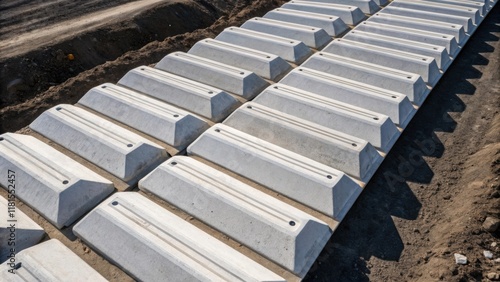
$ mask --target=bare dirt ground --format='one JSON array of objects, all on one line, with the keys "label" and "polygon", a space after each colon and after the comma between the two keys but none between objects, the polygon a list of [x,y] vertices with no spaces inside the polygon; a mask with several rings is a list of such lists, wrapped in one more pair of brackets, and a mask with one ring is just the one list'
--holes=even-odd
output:
[{"label": "bare dirt ground", "polygon": [[[405,131],[332,238],[306,278],[307,281],[488,281],[488,273],[500,273],[500,263],[485,258],[482,251],[491,250],[496,258],[500,257],[500,230],[490,234],[481,226],[487,216],[500,217],[500,39],[500,5],[496,6],[443,77]],[[16,131],[27,125],[43,111],[59,103],[76,103],[90,88],[105,82],[115,82],[127,71],[137,66],[153,64],[172,51],[186,51],[197,41],[205,37],[214,37],[226,27],[240,24],[248,18],[261,15],[286,1],[239,1],[183,1],[202,8],[191,10],[183,6],[172,6],[168,9],[154,8],[146,11],[159,20],[160,14],[180,8],[186,13],[197,11],[213,20],[203,28],[185,34],[182,30],[195,27],[178,26],[178,35],[165,35],[165,39],[157,38],[134,20],[101,28],[23,56],[7,59],[7,67],[0,62],[0,83],[4,83],[5,69],[29,74],[39,74],[39,81],[31,85],[28,80],[9,89],[10,100],[4,99],[0,113],[0,131]],[[129,281],[130,277],[87,248],[74,236],[69,227],[60,231],[20,202],[18,206],[44,228],[51,238],[59,239],[107,278],[114,281]],[[116,49],[116,54],[101,62],[103,58],[92,38],[96,38],[98,43],[111,37],[108,51]],[[149,43],[140,49],[128,37],[137,38],[142,31]],[[455,265],[453,253],[465,254],[469,261],[467,265]],[[74,61],[64,60],[68,51],[76,54]],[[44,61],[48,67],[43,69],[32,64]],[[56,79],[60,73],[65,73],[62,84]],[[87,57],[96,58],[91,60],[78,59]],[[45,84],[46,77],[53,84]],[[146,17],[140,17],[142,22],[147,22]],[[77,52],[73,48],[84,46]],[[41,83],[43,87],[35,89]]]}]

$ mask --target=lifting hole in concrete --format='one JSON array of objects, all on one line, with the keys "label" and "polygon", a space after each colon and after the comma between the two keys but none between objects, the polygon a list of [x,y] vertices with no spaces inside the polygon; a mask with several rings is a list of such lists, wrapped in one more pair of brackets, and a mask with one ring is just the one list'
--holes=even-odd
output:
[{"label": "lifting hole in concrete", "polygon": [[377,117],[372,118],[375,120],[379,120],[379,118]]},{"label": "lifting hole in concrete", "polygon": [[325,176],[329,179],[330,179],[334,178],[330,175]]},{"label": "lifting hole in concrete", "polygon": [[398,97],[396,96],[390,96],[395,99],[396,98]]},{"label": "lifting hole in concrete", "polygon": [[209,91],[208,94],[213,94],[214,92],[213,91]]},{"label": "lifting hole in concrete", "polygon": [[177,118],[178,117],[180,116],[176,114],[174,115],[173,116]]},{"label": "lifting hole in concrete", "polygon": [[426,61],[428,60],[424,58],[421,60]]},{"label": "lifting hole in concrete", "polygon": [[240,75],[244,75],[244,72],[240,72]]},{"label": "lifting hole in concrete", "polygon": [[142,68],[140,70],[144,71],[146,69]]},{"label": "lifting hole in concrete", "polygon": [[0,141],[3,141],[5,139],[2,137],[0,137]]},{"label": "lifting hole in concrete", "polygon": [[171,162],[171,164],[175,166],[176,164],[177,166],[177,162]]},{"label": "lifting hole in concrete", "polygon": [[103,87],[100,87],[104,89],[108,87],[106,86],[102,86]]},{"label": "lifting hole in concrete", "polygon": [[59,111],[63,108],[61,107],[57,107],[56,110]]},{"label": "lifting hole in concrete", "polygon": [[67,184],[70,182],[68,180],[64,180],[62,183],[66,185]]},{"label": "lifting hole in concrete", "polygon": [[118,202],[117,201],[113,201],[112,204],[114,206],[118,205]]},{"label": "lifting hole in concrete", "polygon": [[412,77],[411,76],[407,76],[407,79],[411,79]]},{"label": "lifting hole in concrete", "polygon": [[296,223],[294,221],[290,221],[289,224],[291,226],[295,226]]},{"label": "lifting hole in concrete", "polygon": [[215,129],[215,132],[221,132],[221,130],[219,129]]},{"label": "lifting hole in concrete", "polygon": [[133,144],[127,144],[127,147],[133,147]]},{"label": "lifting hole in concrete", "polygon": [[252,106],[247,106],[248,109],[252,109]]},{"label": "lifting hole in concrete", "polygon": [[280,89],[276,86],[272,87],[275,89]]},{"label": "lifting hole in concrete", "polygon": [[350,144],[354,147],[357,147],[357,144],[354,143]]}]

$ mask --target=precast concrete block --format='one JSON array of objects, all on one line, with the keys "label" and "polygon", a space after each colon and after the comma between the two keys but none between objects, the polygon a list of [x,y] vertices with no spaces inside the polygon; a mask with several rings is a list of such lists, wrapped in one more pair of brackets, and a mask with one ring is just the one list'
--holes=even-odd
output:
[{"label": "precast concrete block", "polygon": [[[455,39],[458,45],[463,45],[467,38],[463,26],[459,24],[452,24],[445,22],[435,21],[410,17],[380,13],[376,13],[366,21],[361,24],[366,22],[372,24],[377,23],[392,27],[389,31],[395,34],[401,29],[405,36],[410,32],[412,33],[410,38],[417,35],[412,30],[418,30],[420,34],[425,35],[422,39],[427,40],[431,39],[435,40],[434,35],[439,34],[452,35]],[[385,30],[385,26],[376,26],[383,30],[382,32],[390,32]],[[451,44],[449,52],[453,54]]]},{"label": "precast concrete block", "polygon": [[381,9],[379,5],[372,0],[304,0],[304,2],[316,2],[334,4],[338,4],[352,6],[358,7],[363,13],[368,14],[372,14],[376,12]]},{"label": "precast concrete block", "polygon": [[364,83],[374,86],[404,94],[416,105],[421,105],[430,91],[420,75],[382,66],[377,64],[373,64],[345,57],[323,52],[319,52],[311,57],[300,66],[334,75]]},{"label": "precast concrete block", "polygon": [[477,8],[463,7],[428,1],[423,2],[419,1],[398,0],[393,2],[388,6],[410,9],[420,11],[425,11],[447,15],[450,15],[468,18],[472,20],[472,24],[477,25],[480,23],[481,19],[480,13]]},{"label": "precast concrete block", "polygon": [[249,102],[238,109],[225,120],[224,124],[251,135],[309,158],[346,173],[360,179],[366,179],[369,174],[374,172],[383,158],[372,145],[365,140],[351,136],[288,114],[255,103]]},{"label": "precast concrete block", "polygon": [[465,32],[471,34],[475,27],[469,17],[465,17],[446,14],[434,12],[424,11],[413,9],[403,8],[389,5],[380,11],[379,13],[385,14],[402,16],[435,21],[446,22],[452,24],[458,24],[463,26]]},{"label": "precast concrete block", "polygon": [[[326,31],[319,27],[307,25],[292,23],[285,21],[280,21],[267,18],[262,18],[256,17],[245,22],[241,27],[242,28],[284,37],[301,41],[311,48],[320,49],[331,41],[331,38]],[[310,23],[314,25],[314,22]]]},{"label": "precast concrete block", "polygon": [[274,54],[286,60],[296,64],[300,64],[308,57],[312,54],[312,50],[303,43],[303,42],[284,37],[272,35],[265,33],[237,27],[230,27],[227,28],[215,38],[217,40],[245,47]]},{"label": "precast concrete block", "polygon": [[455,57],[459,51],[458,44],[454,36],[446,34],[424,31],[416,29],[400,27],[396,28],[390,25],[373,22],[364,22],[356,27],[354,31],[368,32],[378,34],[384,36],[388,36],[400,38],[405,40],[409,40],[413,43],[416,42],[420,43],[436,45],[445,47],[450,56]]},{"label": "precast concrete block", "polygon": [[[20,192],[21,188],[18,184],[17,171],[16,172],[16,178],[10,178],[17,182],[15,182],[5,187],[10,191],[8,195],[10,196],[9,201],[0,196],[0,207],[2,212],[0,214],[0,263],[10,264],[20,260],[18,259],[19,252],[36,244],[44,237],[45,231],[36,223],[12,203],[14,203],[16,192]],[[4,173],[7,179],[10,174]],[[4,271],[2,271],[0,277],[2,276]]]},{"label": "precast concrete block", "polygon": [[215,169],[192,158],[183,156],[177,156],[168,160],[139,182],[140,189],[151,193],[172,204],[284,267],[301,277],[305,276],[327,242],[332,233],[327,224],[281,201],[255,189]]},{"label": "precast concrete block", "polygon": [[222,124],[218,124],[209,129],[188,147],[188,154],[199,156],[247,178],[268,188],[317,210],[339,221],[344,217],[362,190],[352,179],[342,172],[253,136]]},{"label": "precast concrete block", "polygon": [[141,281],[283,281],[284,279],[218,240],[136,192],[124,192],[114,194],[93,210],[73,228],[74,233],[92,248],[117,265],[135,279]]},{"label": "precast concrete block", "polygon": [[14,266],[14,270],[7,262],[0,266],[0,280],[17,282],[26,281],[82,281],[103,282],[108,281],[90,266],[59,241],[55,239],[50,240],[24,250],[16,255],[16,259],[19,263]]},{"label": "precast concrete block", "polygon": [[382,47],[376,45],[359,42],[346,39],[336,39],[321,52],[330,53],[384,66],[401,70],[408,72],[419,74],[425,82],[431,86],[435,85],[441,76],[438,65],[432,57],[420,55],[388,48]]},{"label": "precast concrete block", "polygon": [[188,112],[166,103],[129,89],[108,83],[90,89],[78,102],[78,103],[125,124],[154,137],[168,144],[178,148],[184,148],[201,134],[205,130],[209,127],[208,123],[200,118]]},{"label": "precast concrete block", "polygon": [[137,177],[151,169],[160,162],[164,161],[168,156],[166,150],[146,139],[132,132],[83,109],[70,105],[61,104],[46,111],[30,124],[31,129],[109,172],[126,182],[132,181]]},{"label": "precast concrete block", "polygon": [[367,141],[372,145],[384,152],[388,152],[399,136],[400,132],[388,116],[370,111],[315,94],[282,84],[275,84],[262,92],[253,102],[314,123]]},{"label": "precast concrete block", "polygon": [[251,71],[267,79],[275,81],[279,80],[284,75],[292,68],[285,60],[278,56],[273,54],[239,46],[220,41],[207,38],[198,42],[188,51],[188,53],[224,63]]},{"label": "precast concrete block", "polygon": [[309,26],[317,27],[323,29],[330,37],[335,37],[345,32],[349,28],[339,17],[316,13],[306,12],[297,10],[278,8],[271,11],[264,15],[264,18],[271,19],[279,21],[292,23]]},{"label": "precast concrete block", "polygon": [[9,180],[14,181],[21,189],[16,189],[16,196],[35,210],[58,228],[68,226],[85,213],[96,206],[100,201],[113,192],[114,188],[111,182],[46,144],[33,137],[19,134],[6,133],[0,136],[0,172],[4,175],[10,175],[9,171],[15,172],[15,179],[0,178],[0,185],[6,188],[10,185]]},{"label": "precast concrete block", "polygon": [[189,111],[207,118],[215,122],[222,120],[237,107],[238,101],[233,97],[227,93],[215,87],[194,81],[190,79],[186,78],[160,70],[144,66],[133,69],[118,81],[118,84],[132,89],[173,105],[180,107]]},{"label": "precast concrete block", "polygon": [[286,76],[280,83],[294,87],[345,103],[379,113],[390,117],[392,121],[404,128],[411,119],[415,112],[415,109],[406,95],[396,92],[391,91],[363,83],[303,67],[299,67]]},{"label": "precast concrete block", "polygon": [[270,84],[254,73],[244,69],[238,68],[201,57],[181,52],[174,52],[164,57],[160,62],[156,64],[155,68],[196,81],[219,88],[225,91],[233,93],[242,97],[248,100],[253,98]]},{"label": "precast concrete block", "polygon": [[463,0],[464,1],[458,0],[438,0],[424,1],[420,0],[424,3],[427,2],[436,3],[440,3],[445,4],[448,6],[457,6],[462,8],[466,7],[476,9],[478,10],[481,17],[483,17],[487,14],[488,8],[484,1],[476,2],[477,1]]},{"label": "precast concrete block", "polygon": [[380,6],[384,6],[389,3],[389,0],[373,0],[376,4]]},{"label": "precast concrete block", "polygon": [[381,35],[376,33],[354,30],[344,36],[344,38],[350,40],[374,45],[397,50],[430,57],[434,58],[438,67],[444,71],[451,63],[450,56],[446,48],[442,46],[424,43],[398,38],[399,37]]},{"label": "precast concrete block", "polygon": [[324,14],[332,16],[336,16],[342,19],[346,24],[351,25],[356,25],[362,21],[366,18],[365,14],[357,7],[353,5],[345,5],[333,4],[321,2],[309,1],[297,0],[293,0],[288,2],[281,6],[282,8],[289,9],[297,10],[307,12],[317,13]]}]

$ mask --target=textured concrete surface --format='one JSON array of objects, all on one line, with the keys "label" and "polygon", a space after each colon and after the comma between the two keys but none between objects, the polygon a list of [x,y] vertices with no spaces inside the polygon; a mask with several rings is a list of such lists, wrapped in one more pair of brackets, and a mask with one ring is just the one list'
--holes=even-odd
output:
[{"label": "textured concrete surface", "polygon": [[308,12],[319,13],[326,14],[332,16],[336,16],[342,19],[346,24],[351,25],[356,25],[360,22],[365,19],[365,15],[360,9],[353,5],[343,5],[326,3],[322,3],[306,1],[297,0],[293,0],[281,6],[284,8],[298,10]]}]

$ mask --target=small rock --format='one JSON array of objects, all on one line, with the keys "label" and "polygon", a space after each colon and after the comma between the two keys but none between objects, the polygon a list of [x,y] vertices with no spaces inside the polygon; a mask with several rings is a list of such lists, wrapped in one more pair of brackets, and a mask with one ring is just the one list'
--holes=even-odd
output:
[{"label": "small rock", "polygon": [[488,232],[492,233],[496,231],[500,225],[500,219],[492,217],[487,217],[484,221],[482,227]]},{"label": "small rock", "polygon": [[490,246],[494,248],[497,246],[497,242],[493,242],[493,244],[492,242]]},{"label": "small rock", "polygon": [[483,253],[485,257],[485,258],[490,259],[494,258],[493,257],[493,253],[490,251],[487,250],[483,251]]},{"label": "small rock", "polygon": [[455,253],[454,255],[456,264],[464,265],[467,264],[467,257],[461,254]]},{"label": "small rock", "polygon": [[451,195],[447,195],[442,198],[445,200],[449,200],[451,197]]},{"label": "small rock", "polygon": [[500,280],[500,274],[492,272],[487,274],[487,278],[493,281],[497,281]]}]

